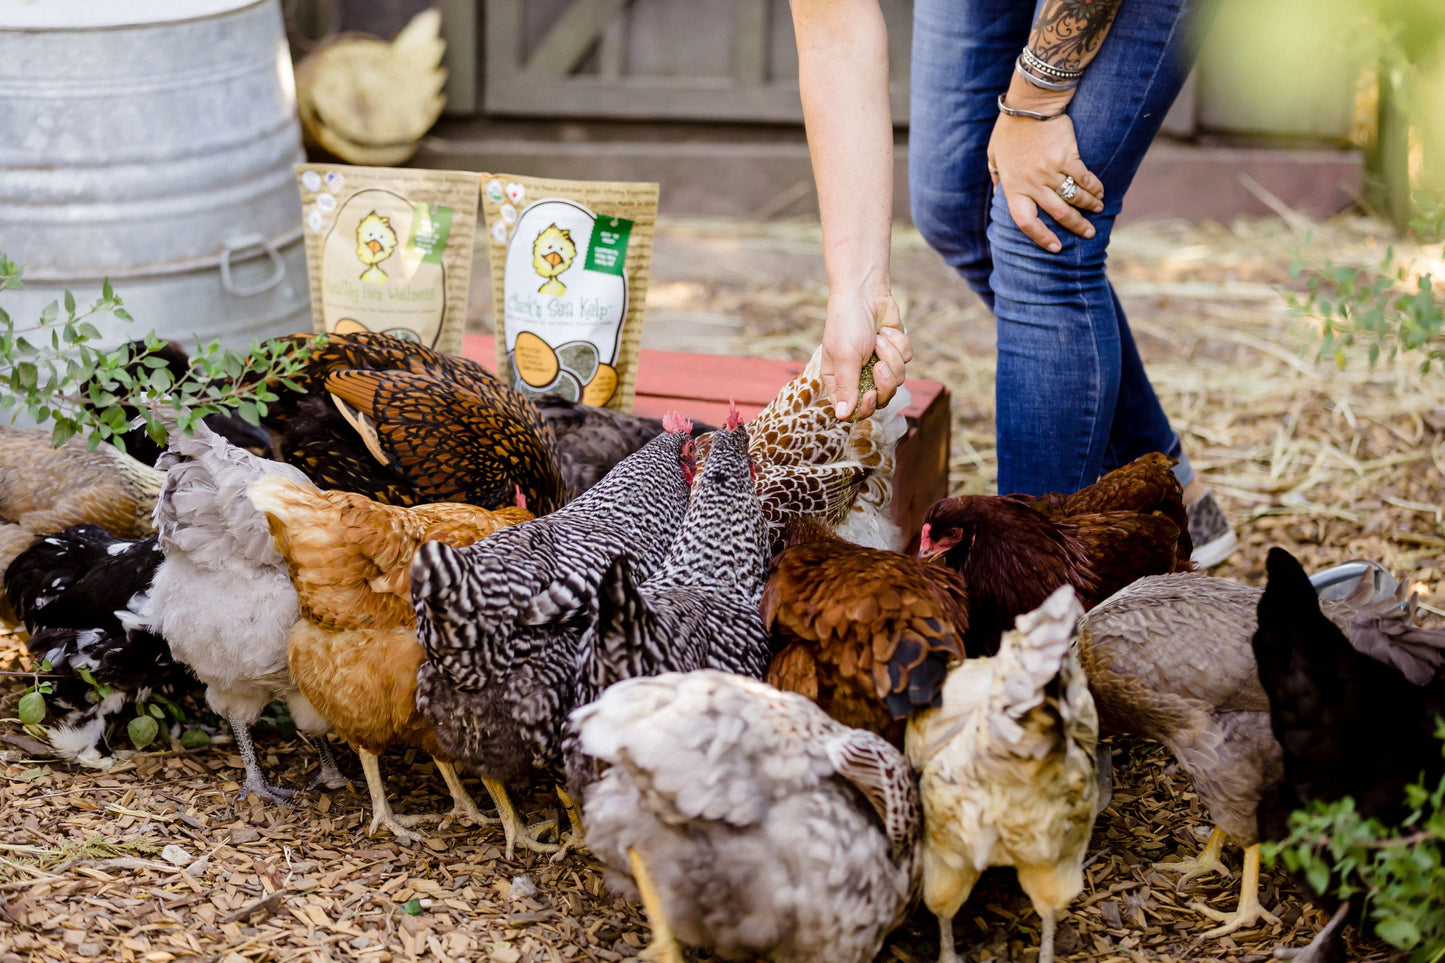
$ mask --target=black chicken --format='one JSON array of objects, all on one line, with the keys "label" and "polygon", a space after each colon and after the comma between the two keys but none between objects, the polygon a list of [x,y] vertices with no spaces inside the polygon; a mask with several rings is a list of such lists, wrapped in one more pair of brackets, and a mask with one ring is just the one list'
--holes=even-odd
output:
[{"label": "black chicken", "polygon": [[[579,496],[598,482],[617,464],[663,432],[662,418],[648,418],[568,400],[556,394],[544,394],[531,399],[556,434],[558,459],[563,477],[572,493]],[[693,438],[714,431],[713,426],[695,422],[691,433]]]},{"label": "black chicken", "polygon": [[[1359,652],[1321,611],[1316,591],[1297,559],[1279,547],[1270,549],[1267,560],[1268,584],[1260,600],[1253,647],[1262,686],[1268,695],[1272,731],[1283,749],[1283,777],[1266,788],[1257,807],[1260,838],[1279,841],[1289,835],[1289,815],[1310,800],[1334,801],[1351,796],[1360,815],[1390,824],[1406,818],[1405,787],[1423,776],[1427,785],[1436,785],[1445,771],[1445,764],[1435,732],[1437,718],[1445,713],[1445,680],[1438,675],[1422,686],[1408,681],[1396,667]],[[1339,930],[1351,907],[1348,900],[1310,946],[1292,953],[1294,959],[1325,963],[1344,960]]]}]

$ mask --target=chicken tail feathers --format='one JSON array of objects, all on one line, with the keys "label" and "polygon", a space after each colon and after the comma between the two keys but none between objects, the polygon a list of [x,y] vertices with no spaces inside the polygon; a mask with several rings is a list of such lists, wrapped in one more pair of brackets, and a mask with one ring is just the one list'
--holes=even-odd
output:
[{"label": "chicken tail feathers", "polygon": [[656,618],[639,590],[640,581],[635,574],[632,562],[625,556],[617,556],[604,574],[595,597],[595,624],[584,641],[579,660],[588,685],[594,693],[621,679],[654,674],[647,669],[648,664],[661,664],[660,654],[652,654],[648,647],[659,635],[655,627]]},{"label": "chicken tail feathers", "polygon": [[911,769],[904,764],[896,749],[883,738],[866,730],[844,729],[823,745],[827,757],[839,775],[859,790],[875,811],[890,843],[894,860],[902,861],[912,848],[917,835],[920,811],[917,792]]},{"label": "chicken tail feathers", "polygon": [[[990,721],[997,735],[1009,735],[999,729],[1014,729],[1025,715],[1045,701],[1050,683],[1059,678],[1062,694],[1071,688],[1071,683],[1083,678],[1076,647],[1077,625],[1084,612],[1074,590],[1069,584],[1056,589],[1037,609],[1018,616],[1015,629],[1003,634],[998,657],[1003,660],[1000,713]],[[1067,696],[1060,699],[1060,713],[1066,723],[1073,709]]]}]

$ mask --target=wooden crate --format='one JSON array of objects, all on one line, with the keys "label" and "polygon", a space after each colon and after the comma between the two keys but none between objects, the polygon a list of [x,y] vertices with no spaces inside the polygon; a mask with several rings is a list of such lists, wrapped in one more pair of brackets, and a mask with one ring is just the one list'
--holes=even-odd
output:
[{"label": "wooden crate", "polygon": [[[719,425],[727,418],[729,401],[735,402],[744,418],[750,418],[774,398],[780,388],[802,371],[803,363],[764,359],[642,349],[638,362],[634,413],[657,418],[673,408],[695,419]],[[892,517],[910,537],[909,550],[915,550],[924,513],[933,502],[947,495],[950,425],[949,390],[939,382],[915,379],[907,382],[912,401],[906,410],[908,432],[898,445]],[[494,371],[496,359],[494,338],[490,335],[468,334],[464,340],[463,355]]]}]

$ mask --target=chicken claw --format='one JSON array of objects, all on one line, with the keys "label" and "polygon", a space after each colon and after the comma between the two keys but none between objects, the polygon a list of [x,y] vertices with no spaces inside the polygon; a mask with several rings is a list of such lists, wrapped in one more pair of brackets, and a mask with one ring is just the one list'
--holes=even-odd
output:
[{"label": "chicken claw", "polygon": [[571,833],[561,842],[561,847],[551,858],[552,863],[560,862],[568,853],[585,849],[585,831],[579,815],[579,808],[571,795],[560,783],[555,789],[567,815],[571,828]]},{"label": "chicken claw", "polygon": [[290,800],[297,791],[270,784],[265,779],[260,770],[250,732],[250,725],[233,716],[229,719],[236,744],[241,753],[246,775],[245,781],[237,797],[237,802],[243,801],[253,792],[270,802],[286,806],[294,805]]},{"label": "chicken claw", "polygon": [[1195,858],[1156,862],[1152,864],[1155,869],[1182,873],[1176,887],[1183,887],[1189,880],[1215,872],[1226,877],[1232,875],[1220,858],[1227,835],[1216,825],[1200,853]]},{"label": "chicken claw", "polygon": [[436,767],[447,785],[453,800],[453,809],[443,818],[443,822],[450,820],[468,819],[477,826],[501,822],[499,818],[488,817],[481,813],[475,802],[465,788],[454,766],[437,758]]},{"label": "chicken claw", "polygon": [[542,827],[555,825],[555,821],[549,821],[531,829],[522,824],[505,788],[500,782],[484,777],[482,782],[496,804],[506,839],[506,849],[505,854],[508,861],[513,858],[516,844],[520,841],[524,849],[540,853],[554,853],[561,849],[560,844],[544,843],[536,838],[535,832]]},{"label": "chicken claw", "polygon": [[351,789],[351,781],[339,770],[332,747],[324,734],[316,738],[316,746],[320,763],[320,769],[308,782],[306,789],[313,792],[323,788],[332,790]]},{"label": "chicken claw", "polygon": [[648,963],[684,963],[684,959],[675,937],[663,913],[661,896],[657,891],[642,859],[634,847],[628,847],[628,854],[630,867],[652,930],[653,937],[650,945],[638,955]]},{"label": "chicken claw", "polygon": [[1280,925],[1280,920],[1263,908],[1258,899],[1260,854],[1259,844],[1246,848],[1239,906],[1234,913],[1224,913],[1199,903],[1190,904],[1192,909],[1223,924],[1201,934],[1200,939],[1214,939],[1257,924],[1262,921],[1272,925]]}]

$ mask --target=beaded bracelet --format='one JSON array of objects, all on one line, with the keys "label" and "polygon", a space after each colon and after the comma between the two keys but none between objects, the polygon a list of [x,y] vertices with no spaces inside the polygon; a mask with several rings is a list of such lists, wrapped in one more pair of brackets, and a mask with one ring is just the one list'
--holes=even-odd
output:
[{"label": "beaded bracelet", "polygon": [[1004,94],[999,94],[997,100],[997,105],[1000,112],[1008,116],[1024,118],[1041,121],[1045,121],[1058,118],[1066,113],[1067,106],[1052,114],[1046,114],[1009,107],[1004,100]]},{"label": "beaded bracelet", "polygon": [[1077,81],[1083,76],[1083,69],[1062,67],[1051,64],[1041,58],[1026,45],[1022,50],[1019,58],[1025,66],[1028,71],[1043,78],[1057,82]]},{"label": "beaded bracelet", "polygon": [[1057,92],[1074,89],[1078,86],[1079,79],[1061,82],[1056,82],[1041,78],[1030,72],[1025,65],[1021,55],[1016,62],[1016,72],[1030,84],[1040,89]]}]

